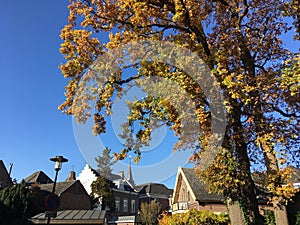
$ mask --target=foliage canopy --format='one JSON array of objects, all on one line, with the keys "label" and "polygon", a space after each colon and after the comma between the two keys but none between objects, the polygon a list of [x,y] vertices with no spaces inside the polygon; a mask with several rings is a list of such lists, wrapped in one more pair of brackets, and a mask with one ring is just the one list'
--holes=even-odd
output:
[{"label": "foliage canopy", "polygon": [[[213,184],[228,197],[241,202],[247,222],[257,224],[259,214],[254,191],[254,183],[251,177],[250,167],[266,169],[268,174],[268,188],[273,195],[271,201],[282,204],[290,197],[293,191],[291,184],[285,185],[290,171],[284,169],[288,164],[299,165],[299,79],[299,56],[285,46],[282,39],[283,35],[294,30],[295,45],[299,39],[299,28],[297,24],[299,9],[298,1],[238,0],[219,0],[215,1],[197,0],[119,0],[108,1],[100,0],[72,0],[69,6],[70,14],[67,25],[61,31],[62,44],[60,49],[67,61],[60,67],[63,74],[70,81],[66,87],[66,99],[58,108],[66,113],[74,115],[78,121],[84,123],[88,117],[93,116],[95,124],[93,128],[94,135],[106,132],[106,120],[112,112],[112,103],[115,97],[126,93],[126,86],[140,85],[152,77],[158,77],[172,81],[189,95],[202,132],[195,135],[198,144],[194,146],[195,152],[191,158],[197,166],[201,165],[203,153],[211,150],[207,143],[211,133],[213,106],[201,87],[194,82],[190,75],[172,65],[155,62],[140,61],[130,65],[119,65],[118,60],[114,62],[114,73],[109,73],[112,62],[100,64],[101,71],[106,70],[105,79],[101,86],[81,86],[89,82],[95,71],[91,70],[87,80],[81,80],[87,68],[99,57],[129,42],[143,40],[170,42],[188,49],[204,60],[221,89],[227,113],[225,134],[219,156],[209,170],[198,172],[202,176],[211,178]],[[185,112],[178,112],[169,102],[162,98],[154,98],[149,92],[146,98],[129,103],[131,112],[128,116],[128,123],[124,128],[124,136],[127,140],[125,147],[117,156],[120,160],[126,157],[127,152],[133,150],[137,153],[137,161],[140,156],[140,147],[148,144],[155,126],[153,121],[159,120],[169,126],[181,138],[175,148],[188,148],[192,137],[180,136]],[[218,178],[218,172],[224,167],[228,173],[224,174],[226,181]],[[136,122],[140,125],[137,132],[133,133]],[[163,92],[162,88],[157,84],[157,92]],[[108,32],[107,42],[101,40]],[[93,115],[88,110],[95,108]],[[233,188],[227,193],[228,185]],[[288,17],[293,23],[288,23]]]}]

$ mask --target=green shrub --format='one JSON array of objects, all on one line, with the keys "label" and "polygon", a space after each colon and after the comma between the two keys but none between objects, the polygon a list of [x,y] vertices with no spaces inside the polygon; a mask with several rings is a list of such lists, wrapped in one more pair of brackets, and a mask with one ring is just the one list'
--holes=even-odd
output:
[{"label": "green shrub", "polygon": [[273,211],[267,210],[263,213],[265,213],[265,225],[276,225],[275,220],[275,216]]},{"label": "green shrub", "polygon": [[300,225],[300,212],[297,212],[296,217],[296,221],[295,225]]},{"label": "green shrub", "polygon": [[171,216],[166,214],[162,215],[162,217],[159,221],[159,225],[228,225],[229,223],[229,219],[228,215],[224,214],[216,214],[210,211],[204,210],[199,211],[195,209],[190,209],[188,212],[184,213],[180,213],[171,215]]}]

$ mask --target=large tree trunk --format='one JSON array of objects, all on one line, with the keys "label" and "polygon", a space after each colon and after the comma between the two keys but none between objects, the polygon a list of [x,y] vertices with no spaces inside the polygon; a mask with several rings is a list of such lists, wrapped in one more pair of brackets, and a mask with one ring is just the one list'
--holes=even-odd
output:
[{"label": "large tree trunk", "polygon": [[263,225],[264,223],[263,219],[259,212],[258,204],[255,192],[255,186],[251,176],[250,166],[250,162],[247,151],[247,145],[244,139],[243,134],[243,127],[241,121],[241,105],[235,101],[232,105],[234,106],[232,116],[232,123],[234,131],[235,150],[237,159],[239,164],[238,168],[238,172],[239,178],[242,182],[240,188],[240,196],[238,196],[238,200],[242,207],[246,222],[249,224],[258,225]]},{"label": "large tree trunk", "polygon": [[240,205],[239,202],[228,197],[226,201],[227,205],[227,207],[230,219],[230,224],[233,225],[246,225],[246,221],[244,216]]},{"label": "large tree trunk", "polygon": [[276,203],[278,203],[277,201],[273,201],[274,212],[276,225],[289,225],[287,213],[286,206],[284,205],[280,205]]},{"label": "large tree trunk", "polygon": [[[276,225],[289,225],[288,219],[286,206],[284,204],[280,203],[280,199],[278,200],[273,200],[272,205],[273,203],[275,219]],[[275,174],[279,169],[277,162],[277,160],[275,154],[267,151],[264,151],[264,156],[267,168],[267,173],[273,175],[271,174]]]},{"label": "large tree trunk", "polygon": [[[254,121],[255,125],[255,130],[258,136],[267,132],[267,126],[265,122],[261,104],[260,93],[257,91],[253,91],[249,93],[254,103],[253,108]],[[247,47],[246,40],[241,32],[238,37],[239,43],[240,48],[242,49],[242,53],[241,58],[243,62],[245,68],[249,74],[252,79],[249,79],[249,84],[254,87],[258,85],[255,78],[255,66],[254,59],[251,54]],[[278,202],[273,202],[274,211],[276,223],[278,225],[288,225],[287,215],[286,211],[286,207],[283,205],[278,205]],[[278,166],[276,157],[274,153],[267,150],[263,149],[264,158],[266,165],[268,174],[278,171]],[[253,182],[251,178],[252,184]],[[250,169],[250,163],[249,166]],[[241,117],[236,117],[239,118]]]}]

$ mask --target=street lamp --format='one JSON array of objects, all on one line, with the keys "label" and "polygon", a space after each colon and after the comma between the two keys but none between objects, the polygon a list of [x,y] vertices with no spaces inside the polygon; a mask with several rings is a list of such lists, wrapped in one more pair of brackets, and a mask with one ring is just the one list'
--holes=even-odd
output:
[{"label": "street lamp", "polygon": [[53,194],[55,193],[55,189],[57,180],[58,173],[60,169],[61,171],[63,161],[64,162],[68,162],[68,159],[67,159],[62,156],[57,156],[53,158],[50,158],[51,161],[55,162],[55,170],[56,172],[53,186],[52,193]]},{"label": "street lamp", "polygon": [[[57,201],[58,203],[58,199],[56,195],[55,194],[55,189],[57,181],[58,172],[60,171],[62,167],[62,163],[64,162],[68,162],[68,159],[67,159],[62,156],[57,156],[53,158],[50,158],[51,161],[55,162],[55,172],[56,170],[54,182],[52,190],[52,194],[48,195],[46,199],[46,205],[49,205],[47,204],[53,205],[53,204],[58,206]],[[55,210],[53,215],[53,212],[47,212],[46,210],[47,224],[50,224],[50,220],[51,216],[56,215],[56,214]],[[48,213],[48,217],[47,215]]]}]

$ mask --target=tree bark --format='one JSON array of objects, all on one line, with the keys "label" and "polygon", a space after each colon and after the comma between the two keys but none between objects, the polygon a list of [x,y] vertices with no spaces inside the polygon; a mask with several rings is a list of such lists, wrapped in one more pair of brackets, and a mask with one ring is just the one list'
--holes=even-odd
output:
[{"label": "tree bark", "polygon": [[244,216],[240,205],[238,201],[234,201],[229,196],[226,201],[227,205],[228,213],[229,213],[230,223],[232,225],[246,225],[246,221]]},{"label": "tree bark", "polygon": [[289,225],[287,213],[286,206],[281,204],[282,205],[278,204],[278,202],[277,201],[273,201],[274,213],[275,217],[275,221],[276,225]]},{"label": "tree bark", "polygon": [[234,100],[232,106],[234,106],[232,116],[232,123],[234,131],[235,150],[237,159],[239,164],[238,168],[239,180],[244,181],[240,188],[240,196],[238,196],[238,200],[241,206],[244,211],[244,215],[246,218],[246,223],[257,225],[263,225],[264,223],[263,219],[259,212],[258,203],[256,197],[255,190],[255,186],[251,176],[250,166],[250,162],[247,151],[247,145],[244,139],[243,134],[244,134],[241,119],[242,114],[241,109],[241,105]]},{"label": "tree bark", "polygon": [[[276,224],[279,225],[289,225],[288,219],[286,206],[284,204],[280,203],[280,199],[278,200],[273,200],[272,204],[274,209],[275,221]],[[264,156],[267,167],[267,173],[269,174],[276,173],[279,169],[276,157],[274,153],[272,153],[264,151]]]}]

